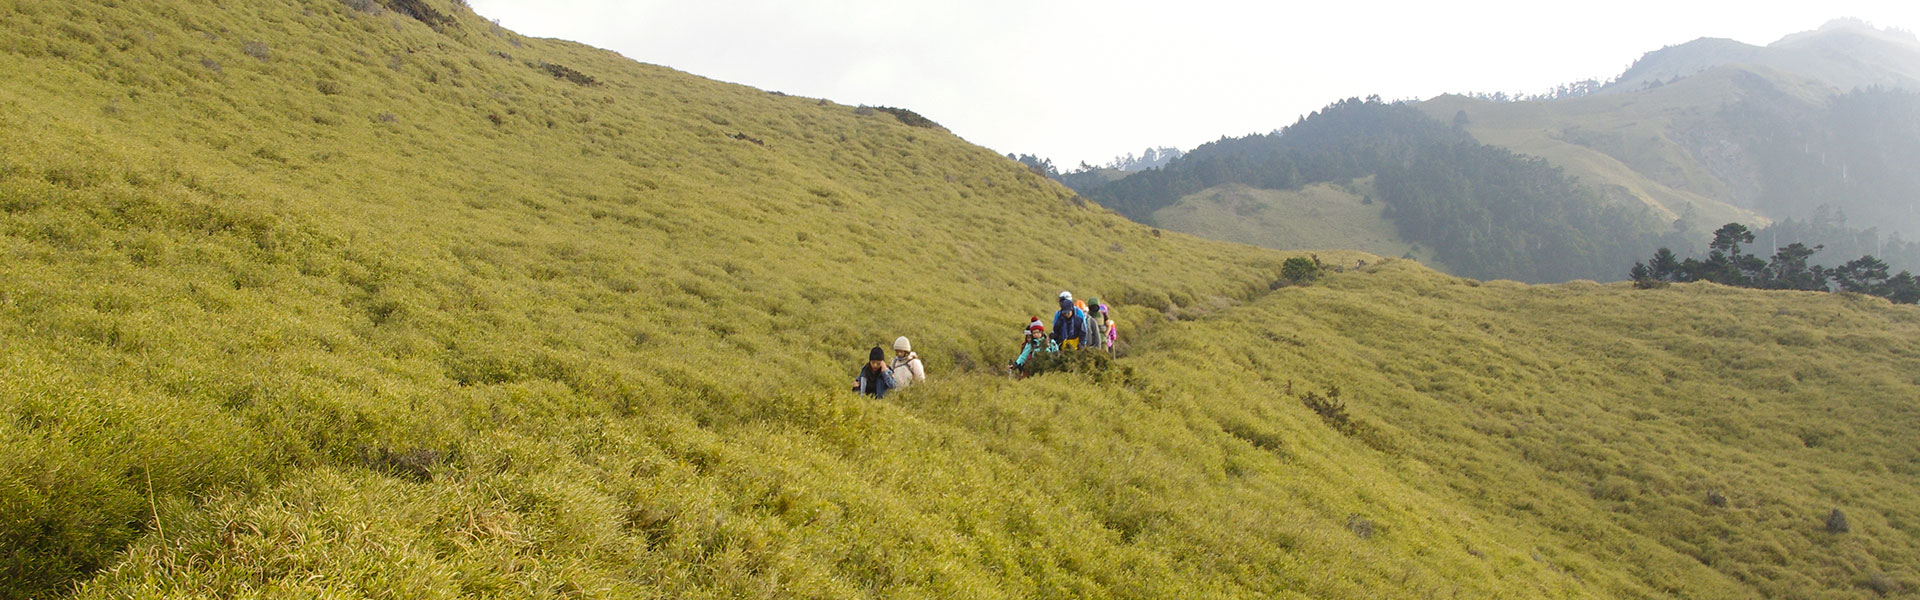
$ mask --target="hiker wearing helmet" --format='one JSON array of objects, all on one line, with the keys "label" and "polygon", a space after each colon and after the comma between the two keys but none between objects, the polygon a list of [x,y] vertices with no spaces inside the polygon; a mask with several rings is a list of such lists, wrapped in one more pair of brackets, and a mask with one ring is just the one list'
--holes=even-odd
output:
[{"label": "hiker wearing helmet", "polygon": [[1027,338],[1019,354],[1009,367],[1009,371],[1016,377],[1025,377],[1028,373],[1026,367],[1029,360],[1042,352],[1050,353],[1059,351],[1059,346],[1047,336],[1044,326],[1036,320],[1030,323],[1027,329]]},{"label": "hiker wearing helmet", "polygon": [[868,362],[862,368],[853,384],[853,392],[880,398],[884,398],[886,394],[896,387],[893,379],[886,366],[884,351],[877,346],[870,350]]},{"label": "hiker wearing helmet", "polygon": [[907,337],[901,336],[894,341],[892,347],[895,352],[895,357],[888,365],[892,377],[898,388],[905,388],[919,382],[924,382],[926,378],[923,362],[912,350],[910,342]]},{"label": "hiker wearing helmet", "polygon": [[1070,350],[1079,348],[1083,338],[1087,336],[1087,317],[1085,312],[1076,307],[1071,292],[1064,291],[1058,294],[1060,309],[1054,317],[1052,339],[1057,342],[1062,349]]}]

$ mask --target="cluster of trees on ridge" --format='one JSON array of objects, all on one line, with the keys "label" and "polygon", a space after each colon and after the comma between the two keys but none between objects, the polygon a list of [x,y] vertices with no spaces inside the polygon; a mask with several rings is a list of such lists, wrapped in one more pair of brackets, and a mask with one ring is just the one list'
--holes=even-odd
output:
[{"label": "cluster of trees on ridge", "polygon": [[1049,159],[1030,154],[1006,154],[1007,158],[1017,161],[1051,178],[1058,179],[1080,173],[1103,169],[1127,172],[1134,172],[1161,167],[1184,155],[1184,151],[1174,147],[1147,147],[1139,156],[1132,153],[1119,156],[1108,162],[1097,166],[1083,162],[1073,171],[1063,172]]},{"label": "cluster of trees on ridge", "polygon": [[1681,260],[1670,248],[1660,247],[1648,262],[1636,262],[1628,274],[1641,287],[1655,287],[1672,282],[1708,281],[1734,286],[1764,289],[1853,292],[1886,298],[1894,302],[1910,304],[1920,302],[1920,281],[1908,270],[1891,276],[1888,264],[1870,254],[1832,268],[1810,263],[1810,258],[1823,248],[1796,242],[1778,250],[1769,260],[1742,250],[1742,245],[1754,243],[1755,235],[1740,223],[1730,223],[1715,231],[1707,260],[1691,258]]}]

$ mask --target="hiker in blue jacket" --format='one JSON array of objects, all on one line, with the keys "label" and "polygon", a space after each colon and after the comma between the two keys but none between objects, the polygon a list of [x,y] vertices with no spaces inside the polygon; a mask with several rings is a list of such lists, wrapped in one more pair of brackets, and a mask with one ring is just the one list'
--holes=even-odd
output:
[{"label": "hiker in blue jacket", "polygon": [[1059,344],[1062,349],[1067,350],[1078,349],[1086,335],[1087,315],[1076,307],[1070,292],[1064,291],[1059,294],[1060,309],[1054,317],[1051,338]]},{"label": "hiker in blue jacket", "polygon": [[877,346],[871,349],[868,362],[862,369],[853,384],[853,391],[860,394],[873,396],[877,398],[883,398],[897,386],[887,366],[883,349]]}]

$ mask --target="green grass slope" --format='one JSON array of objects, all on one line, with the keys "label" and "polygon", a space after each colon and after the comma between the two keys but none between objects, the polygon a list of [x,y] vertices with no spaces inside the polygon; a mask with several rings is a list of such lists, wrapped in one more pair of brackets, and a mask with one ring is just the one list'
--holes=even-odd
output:
[{"label": "green grass slope", "polygon": [[1237,184],[1218,186],[1183,198],[1179,202],[1155,211],[1150,221],[1162,228],[1207,238],[1285,250],[1344,248],[1384,256],[1411,256],[1437,269],[1444,269],[1412,244],[1400,239],[1396,227],[1383,216],[1384,205],[1374,202],[1371,176],[1343,185],[1332,183],[1315,184],[1292,190],[1265,190]]},{"label": "green grass slope", "polygon": [[[1275,284],[1284,253],[1155,232],[1088,205],[1020,165],[907,117],[713,82],[568,43],[519,38],[448,2],[125,3],[0,0],[0,456],[0,597],[876,597],[1383,598],[1858,597],[1920,590],[1920,452],[1913,437],[1920,312],[1868,299],[1685,286],[1637,292],[1622,286],[1477,284],[1369,255],[1319,252],[1334,270],[1309,287]],[[1131,350],[1125,358],[1017,382],[994,375],[1019,325],[1063,287],[1113,302]],[[903,334],[914,338],[936,379],[879,402],[843,391],[864,349]],[[1837,507],[1849,527],[1830,532],[1824,520]]]}]

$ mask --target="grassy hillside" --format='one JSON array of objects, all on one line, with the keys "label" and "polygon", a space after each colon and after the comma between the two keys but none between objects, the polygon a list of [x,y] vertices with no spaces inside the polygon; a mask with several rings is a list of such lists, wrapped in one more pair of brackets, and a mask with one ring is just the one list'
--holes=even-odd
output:
[{"label": "grassy hillside", "polygon": [[[0,597],[1386,597],[1859,597],[1920,591],[1920,450],[1915,440],[1920,311],[1856,297],[1752,292],[1698,284],[1638,292],[1622,286],[1479,284],[1376,256],[1318,251],[1330,272],[1307,287],[1279,284],[1284,253],[1153,231],[1090,205],[1021,166],[913,117],[709,81],[570,43],[520,38],[449,2],[0,2],[0,386]],[[1116,304],[1128,356],[1017,382],[995,375],[1020,325],[1063,287]],[[935,379],[880,402],[844,391],[865,348],[910,335]]]},{"label": "grassy hillside", "polygon": [[1163,228],[1208,238],[1285,250],[1346,248],[1383,256],[1412,256],[1430,266],[1440,268],[1431,257],[1399,238],[1396,227],[1381,214],[1385,205],[1374,201],[1371,176],[1345,185],[1322,183],[1289,190],[1266,190],[1235,184],[1220,186],[1184,197],[1178,203],[1154,211],[1151,222]]}]

